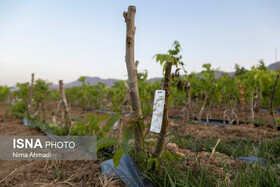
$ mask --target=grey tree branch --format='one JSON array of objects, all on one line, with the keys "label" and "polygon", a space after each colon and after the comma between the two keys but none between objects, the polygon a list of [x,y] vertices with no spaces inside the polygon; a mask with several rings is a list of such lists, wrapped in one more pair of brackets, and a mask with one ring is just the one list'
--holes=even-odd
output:
[{"label": "grey tree branch", "polygon": [[[135,23],[135,19],[136,7],[134,6],[128,6],[128,11],[123,13],[124,18],[126,23],[126,53],[125,58],[128,75],[128,82],[131,106],[134,118],[137,119],[142,118],[142,113],[139,94],[138,85],[137,71],[135,62],[134,53],[134,49],[135,29],[136,31]],[[142,149],[143,145],[142,136],[142,131],[143,131],[140,124],[138,120],[136,120],[136,123],[134,127],[135,143],[135,150],[136,154],[140,153]]]}]

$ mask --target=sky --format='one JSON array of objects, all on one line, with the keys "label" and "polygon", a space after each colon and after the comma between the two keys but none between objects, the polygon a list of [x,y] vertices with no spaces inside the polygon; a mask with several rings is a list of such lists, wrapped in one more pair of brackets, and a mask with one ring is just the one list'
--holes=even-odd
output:
[{"label": "sky", "polygon": [[148,78],[158,77],[162,76],[162,67],[152,57],[157,53],[166,53],[172,46],[174,40],[178,40],[182,48],[183,61],[188,72],[198,72],[202,70],[202,64],[211,63],[213,67],[225,71],[234,71],[235,62],[247,68],[259,63],[259,59],[263,59],[266,65],[275,62],[275,49],[280,50],[280,23],[279,18],[280,0],[213,0],[209,1],[203,0],[155,0],[151,1],[145,0],[105,0],[101,1],[85,0],[0,0],[0,85],[12,86],[19,82],[26,82],[31,80],[31,73],[35,73],[35,79],[40,78],[56,84],[62,79],[66,83],[76,80],[81,76],[88,76],[92,77],[126,79],[127,75],[125,61],[125,43],[126,27],[123,16],[123,11],[127,11],[128,5],[136,5],[136,12],[135,59],[140,61],[138,71],[148,70]]}]

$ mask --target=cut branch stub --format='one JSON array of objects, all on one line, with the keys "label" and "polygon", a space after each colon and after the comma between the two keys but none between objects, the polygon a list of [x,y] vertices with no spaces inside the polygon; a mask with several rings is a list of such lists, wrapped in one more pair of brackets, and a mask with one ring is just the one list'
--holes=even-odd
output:
[{"label": "cut branch stub", "polygon": [[125,58],[128,75],[128,82],[131,106],[134,118],[137,119],[134,127],[135,143],[135,150],[136,154],[141,153],[141,151],[143,146],[142,135],[142,131],[143,131],[139,122],[139,118],[142,118],[142,113],[139,94],[138,85],[137,73],[135,61],[134,56],[134,49],[135,25],[135,16],[136,10],[135,6],[128,6],[128,11],[123,13],[124,19],[125,17],[126,27],[126,53]]},{"label": "cut branch stub", "polygon": [[63,85],[63,81],[61,80],[60,79],[59,84],[60,89],[62,104],[63,102],[63,113],[64,119],[61,119],[65,121],[67,131],[68,131],[70,126],[71,126],[71,118],[69,109],[66,98],[65,91]]}]

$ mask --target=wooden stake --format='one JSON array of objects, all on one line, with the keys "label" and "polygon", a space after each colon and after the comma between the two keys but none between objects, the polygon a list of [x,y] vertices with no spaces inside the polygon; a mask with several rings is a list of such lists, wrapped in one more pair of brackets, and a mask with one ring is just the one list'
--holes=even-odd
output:
[{"label": "wooden stake", "polygon": [[190,117],[191,103],[191,87],[190,83],[188,83],[187,90],[187,102],[184,108],[183,109],[183,117],[182,117],[184,122],[187,121],[189,122],[190,121]]},{"label": "wooden stake", "polygon": [[66,98],[65,93],[65,91],[63,86],[63,82],[64,81],[60,80],[59,83],[60,90],[62,103],[63,103],[63,112],[64,116],[62,120],[66,121],[65,122],[66,127],[67,131],[71,130],[69,128],[71,125],[71,118],[69,109]]},{"label": "wooden stake", "polygon": [[43,123],[46,123],[46,100],[45,102],[46,98],[46,91],[44,91],[43,94],[42,108],[43,114]]},{"label": "wooden stake", "polygon": [[250,121],[249,119],[250,124],[254,125],[254,89],[252,86],[251,91],[250,106]]},{"label": "wooden stake", "polygon": [[277,125],[275,121],[275,115],[273,109],[273,104],[274,96],[277,84],[279,77],[279,73],[276,78],[272,93],[271,95],[269,108],[270,114],[272,117],[273,122],[273,126],[274,130],[277,130]]},{"label": "wooden stake", "polygon": [[204,111],[208,97],[208,92],[206,92],[205,95],[204,101],[200,111],[197,118],[198,118],[198,122],[200,123],[201,121],[202,115]]},{"label": "wooden stake", "polygon": [[27,105],[27,112],[28,120],[30,120],[30,116],[32,103],[32,98],[34,83],[34,73],[32,73],[31,78],[31,84],[29,88],[28,98]]}]

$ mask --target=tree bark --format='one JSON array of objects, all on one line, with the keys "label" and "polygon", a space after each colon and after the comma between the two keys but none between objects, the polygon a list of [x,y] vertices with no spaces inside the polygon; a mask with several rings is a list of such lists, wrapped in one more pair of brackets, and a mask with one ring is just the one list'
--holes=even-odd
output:
[{"label": "tree bark", "polygon": [[242,107],[243,111],[247,111],[248,110],[246,102],[245,95],[244,96],[245,92],[245,91],[240,81],[239,79],[237,87],[239,88],[239,92],[241,96],[240,99],[241,109]]},{"label": "tree bark", "polygon": [[201,122],[202,115],[204,111],[206,104],[208,96],[208,92],[206,92],[205,95],[204,101],[200,111],[197,118],[198,118],[198,122]]},{"label": "tree bark", "polygon": [[252,86],[251,91],[250,106],[250,121],[249,119],[250,124],[252,124],[253,126],[254,122],[254,89]]},{"label": "tree bark", "polygon": [[165,140],[167,132],[169,120],[168,118],[169,104],[170,86],[170,82],[172,65],[172,61],[168,61],[166,67],[165,72],[164,89],[166,94],[165,97],[165,103],[164,107],[163,120],[161,129],[158,139],[156,147],[152,154],[153,154],[154,157],[160,157],[164,148],[165,144]]},{"label": "tree bark", "polygon": [[[127,12],[123,12],[123,16],[125,20],[126,24],[126,53],[125,58],[128,75],[128,82],[130,97],[130,101],[133,114],[134,118],[137,119],[142,118],[142,113],[139,94],[138,85],[137,70],[135,66],[134,51],[134,47],[135,29],[136,31],[135,23],[135,19],[136,7],[134,6],[129,6]],[[142,139],[143,135],[143,130],[138,120],[136,120],[136,123],[134,127],[135,143],[135,150],[136,154],[141,153],[142,151],[143,143]]]},{"label": "tree bark", "polygon": [[262,88],[260,85],[258,92],[259,92],[258,97],[258,111],[260,114],[261,110],[262,106],[261,107],[262,95]]},{"label": "tree bark", "polygon": [[[227,94],[226,94],[228,98],[229,106],[230,109],[229,110],[231,114],[232,118],[231,122],[229,119],[229,124],[233,124],[234,120],[236,120],[236,124],[239,125],[239,119],[235,112],[234,113],[235,108],[233,104],[231,102],[230,96]],[[224,120],[225,122],[225,118],[224,116]],[[236,101],[235,101],[236,103],[238,102]]]},{"label": "tree bark", "polygon": [[30,119],[30,115],[32,102],[32,98],[34,83],[34,73],[32,73],[31,78],[31,84],[29,88],[28,98],[27,105],[27,115],[29,121]]},{"label": "tree bark", "polygon": [[39,91],[37,91],[36,94],[36,106],[35,111],[36,113],[39,109],[40,104],[39,97]]},{"label": "tree bark", "polygon": [[43,123],[46,123],[46,91],[44,91],[43,94],[42,108],[43,114]]},{"label": "tree bark", "polygon": [[279,77],[279,73],[276,78],[272,93],[271,95],[269,108],[270,114],[272,117],[273,122],[273,126],[274,130],[277,130],[277,125],[275,121],[275,115],[273,109],[273,104],[274,96],[277,84]]},{"label": "tree bark", "polygon": [[63,85],[63,81],[61,80],[60,79],[59,84],[60,89],[62,104],[63,102],[63,112],[64,116],[63,114],[64,119],[61,120],[64,120],[67,131],[69,131],[69,127],[71,126],[71,118],[69,109],[66,98],[65,93],[65,91]]},{"label": "tree bark", "polygon": [[187,103],[183,110],[184,112],[183,117],[183,121],[189,121],[190,119],[191,103],[191,87],[190,83],[187,84],[189,84],[187,88]]}]

